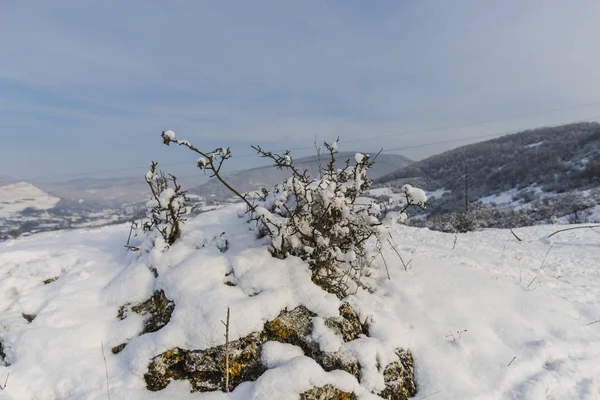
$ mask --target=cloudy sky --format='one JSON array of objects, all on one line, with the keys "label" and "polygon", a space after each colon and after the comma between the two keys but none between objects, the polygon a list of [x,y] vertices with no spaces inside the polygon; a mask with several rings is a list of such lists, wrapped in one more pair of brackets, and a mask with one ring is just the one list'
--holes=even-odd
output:
[{"label": "cloudy sky", "polygon": [[[250,156],[250,144],[259,143],[268,149],[298,148],[297,156],[308,155],[314,140],[331,140],[340,135],[343,150],[373,151],[381,148],[417,159],[476,140],[456,140],[572,121],[600,119],[600,2],[596,0],[484,1],[162,1],[4,1],[0,6],[0,174],[21,178],[65,179],[99,171],[121,176],[139,174],[152,159],[168,164],[192,161],[196,158],[182,150],[161,145],[159,131],[167,128],[207,150],[228,145],[241,157],[232,161],[231,168],[243,168],[261,162]],[[187,167],[172,165],[174,172],[189,173]],[[444,144],[415,147],[440,141]]]}]

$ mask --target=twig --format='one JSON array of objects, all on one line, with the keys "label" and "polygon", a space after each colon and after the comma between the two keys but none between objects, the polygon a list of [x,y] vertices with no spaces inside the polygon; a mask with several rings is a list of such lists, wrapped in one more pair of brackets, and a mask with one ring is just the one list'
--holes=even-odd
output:
[{"label": "twig", "polygon": [[512,364],[517,357],[516,356],[514,357],[513,358],[507,366],[508,367]]},{"label": "twig", "polygon": [[226,322],[221,321],[224,325],[226,329],[225,338],[226,338],[225,349],[226,354],[225,365],[225,390],[228,394],[229,390],[229,329],[230,313],[230,309],[228,306],[227,311],[227,313]]},{"label": "twig", "polygon": [[453,251],[455,249],[457,241],[457,234],[455,234],[453,247]]},{"label": "twig", "polygon": [[534,277],[532,281],[527,285],[527,289],[529,289],[529,288],[537,278],[538,277]]},{"label": "twig", "polygon": [[388,279],[391,280],[391,278],[389,272],[388,266],[384,256],[383,255],[382,251],[380,250],[379,252],[383,260],[385,266]]},{"label": "twig", "polygon": [[[410,260],[408,264],[406,264],[398,251],[390,240],[388,238],[388,243],[389,243],[391,247],[398,256],[402,263],[404,267],[405,271],[408,271],[408,267],[410,264],[412,260]],[[389,273],[388,276],[389,278]]]},{"label": "twig", "polygon": [[131,222],[130,230],[129,233],[127,243],[125,246],[127,248],[134,251],[136,250],[140,250],[138,248],[134,246],[130,246],[130,242],[131,236],[135,225],[135,219],[136,221],[138,215],[139,207],[136,207],[136,211],[134,216]]},{"label": "twig", "polygon": [[2,387],[2,385],[0,385],[0,390],[3,390],[1,391],[5,390],[5,389],[7,385],[8,379],[10,374],[8,373],[6,378],[5,383]]},{"label": "twig", "polygon": [[549,235],[548,238],[549,238],[558,233],[571,230],[580,229],[590,228],[589,229],[595,228],[599,228],[600,226],[600,225],[594,225],[592,226],[581,226],[568,228],[560,230],[557,231]]},{"label": "twig", "polygon": [[543,269],[544,264],[548,255],[554,244],[553,242],[552,244],[549,248],[546,254],[545,255],[541,265],[540,269]]},{"label": "twig", "polygon": [[600,323],[600,320],[595,321],[587,324],[585,325],[588,326],[598,323]]},{"label": "twig", "polygon": [[522,241],[522,239],[518,237],[515,233],[511,227],[510,231],[515,238],[520,242]]},{"label": "twig", "polygon": [[105,355],[103,343],[101,345],[103,358],[104,360],[106,376],[107,394],[107,396],[108,400],[110,400],[111,399],[109,381],[109,376],[108,372],[107,361]]}]

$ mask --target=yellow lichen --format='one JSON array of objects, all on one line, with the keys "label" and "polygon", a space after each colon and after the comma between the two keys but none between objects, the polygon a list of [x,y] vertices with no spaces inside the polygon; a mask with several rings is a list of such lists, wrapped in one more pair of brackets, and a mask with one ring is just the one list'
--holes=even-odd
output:
[{"label": "yellow lichen", "polygon": [[293,334],[293,331],[283,324],[279,318],[276,318],[267,325],[268,329],[277,337],[283,339],[287,338]]}]

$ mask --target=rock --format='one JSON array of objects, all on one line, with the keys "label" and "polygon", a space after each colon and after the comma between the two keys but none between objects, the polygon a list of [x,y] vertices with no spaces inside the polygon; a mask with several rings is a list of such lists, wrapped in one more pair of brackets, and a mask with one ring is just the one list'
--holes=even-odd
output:
[{"label": "rock", "polygon": [[399,359],[388,365],[384,370],[384,381],[387,387],[378,396],[388,400],[405,400],[416,395],[417,391],[416,385],[414,379],[414,360],[412,354],[406,350],[399,349],[395,352]]},{"label": "rock", "polygon": [[30,314],[22,313],[22,316],[27,322],[31,323],[36,317],[36,315],[34,314]]},{"label": "rock", "polygon": [[327,386],[313,388],[305,392],[300,395],[300,400],[356,400],[357,397],[354,393],[344,392],[338,389],[331,385],[325,385]]},{"label": "rock", "polygon": [[285,310],[280,313],[278,317],[271,321],[266,323],[264,327],[264,334],[267,336],[267,340],[272,340],[290,344],[296,345],[304,349],[307,345],[307,336],[311,333],[312,324],[311,317],[317,316],[304,306],[300,306],[290,311]]},{"label": "rock", "polygon": [[[326,371],[343,370],[360,379],[360,366],[357,360],[344,348],[334,354],[321,351],[317,342],[312,339],[312,318],[316,315],[305,307],[300,306],[290,310],[284,310],[274,319],[265,323],[263,331],[253,333],[238,340],[230,342],[230,390],[234,390],[241,382],[254,381],[268,369],[261,362],[262,345],[268,341],[273,341],[295,345],[301,348],[306,356],[315,360]],[[173,380],[188,380],[194,392],[225,390],[225,344],[204,350],[188,350],[176,348],[167,351],[153,358],[144,377],[148,389],[152,391],[162,390]],[[380,395],[385,398],[394,399],[405,399],[416,392],[413,374],[412,356],[406,351],[397,351],[398,360],[386,367],[384,373],[386,388]],[[330,327],[346,341],[354,340],[365,333],[365,328],[349,305],[344,303],[340,309],[340,317],[329,319]],[[354,394],[341,391],[332,386],[326,386],[311,389],[301,395],[301,399],[337,400],[356,399]]]},{"label": "rock", "polygon": [[348,342],[359,338],[361,334],[368,335],[368,328],[362,324],[358,316],[348,303],[344,303],[339,309],[340,317],[336,318],[330,318],[326,319],[326,326],[327,326],[343,338],[344,342]]},{"label": "rock", "polygon": [[[154,358],[150,364],[147,372],[144,376],[148,390],[155,391],[164,389],[172,379],[187,379],[191,385],[193,391],[205,392],[225,389],[225,360],[226,356],[224,344],[205,350],[185,350],[177,348],[168,351]],[[261,364],[261,349],[264,339],[260,333],[255,332],[241,339],[230,342],[230,390],[232,390],[243,381],[255,381],[267,368]]]},{"label": "rock", "polygon": [[[308,357],[312,358],[326,371],[330,371],[338,369],[343,370],[357,377],[358,378],[360,370],[358,362],[348,355],[341,352],[333,353],[327,353],[320,350],[319,344],[310,337],[312,330],[312,317],[317,316],[302,305],[290,311],[282,311],[278,317],[271,321],[265,324],[265,332],[267,339],[295,345],[300,347]],[[339,322],[340,326],[343,322]]]},{"label": "rock", "polygon": [[50,278],[43,281],[44,284],[46,285],[51,283],[57,280],[60,277],[53,277],[55,278]]},{"label": "rock", "polygon": [[5,366],[7,366],[6,367],[10,365],[6,360],[6,357],[4,345],[3,341],[0,338],[0,365]]},{"label": "rock", "polygon": [[163,290],[157,290],[151,298],[139,304],[130,307],[130,303],[121,306],[118,312],[117,317],[122,320],[126,318],[129,308],[136,313],[145,316],[144,327],[140,335],[147,333],[155,332],[159,330],[169,322],[175,307],[175,303],[171,300],[167,298]]},{"label": "rock", "polygon": [[119,345],[112,348],[111,351],[113,354],[117,354],[119,353],[126,347],[127,343],[123,343]]}]

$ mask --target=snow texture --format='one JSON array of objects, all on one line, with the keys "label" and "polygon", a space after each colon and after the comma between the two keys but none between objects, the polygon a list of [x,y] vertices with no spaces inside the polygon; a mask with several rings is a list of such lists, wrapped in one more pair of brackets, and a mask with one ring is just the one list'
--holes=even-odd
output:
[{"label": "snow texture", "polygon": [[[144,400],[151,399],[294,399],[310,387],[332,384],[344,391],[354,391],[361,400],[377,398],[369,392],[380,389],[384,381],[377,367],[391,361],[393,347],[409,348],[414,354],[419,398],[445,399],[600,399],[600,290],[598,234],[589,229],[574,230],[546,238],[557,226],[541,226],[517,229],[521,243],[507,230],[490,230],[458,235],[454,249],[455,235],[396,225],[391,238],[405,260],[413,260],[407,272],[389,246],[382,248],[392,280],[388,280],[380,257],[374,261],[375,293],[360,291],[346,298],[359,313],[362,321],[369,317],[370,335],[345,344],[325,326],[324,319],[337,315],[340,301],[313,284],[306,264],[297,258],[275,259],[267,252],[265,239],[258,240],[236,213],[236,205],[205,213],[185,223],[182,238],[167,251],[128,252],[122,248],[129,231],[128,224],[97,229],[46,233],[0,243],[0,334],[8,366],[0,366],[0,382],[10,372],[8,384],[0,399],[94,400],[107,399],[102,345],[105,349],[112,399]],[[291,309],[302,304],[320,316],[313,319],[313,336],[325,350],[341,349],[362,364],[361,383],[343,371],[326,372],[294,346],[271,343],[266,344],[262,360],[271,368],[256,381],[242,384],[231,393],[189,393],[189,383],[174,381],[163,392],[147,392],[143,378],[150,358],[171,348],[204,349],[224,343],[223,319],[230,306],[232,341],[258,330],[284,308]],[[116,316],[120,305],[144,301],[160,288],[176,305],[170,322],[159,331],[138,337],[144,318],[134,314],[121,321]],[[226,231],[230,246],[224,254],[210,240]],[[124,350],[115,356],[109,349],[129,340]],[[155,278],[148,265],[155,266],[160,276]],[[36,315],[30,323],[22,314]],[[235,287],[225,284],[226,280],[235,281]]]}]

